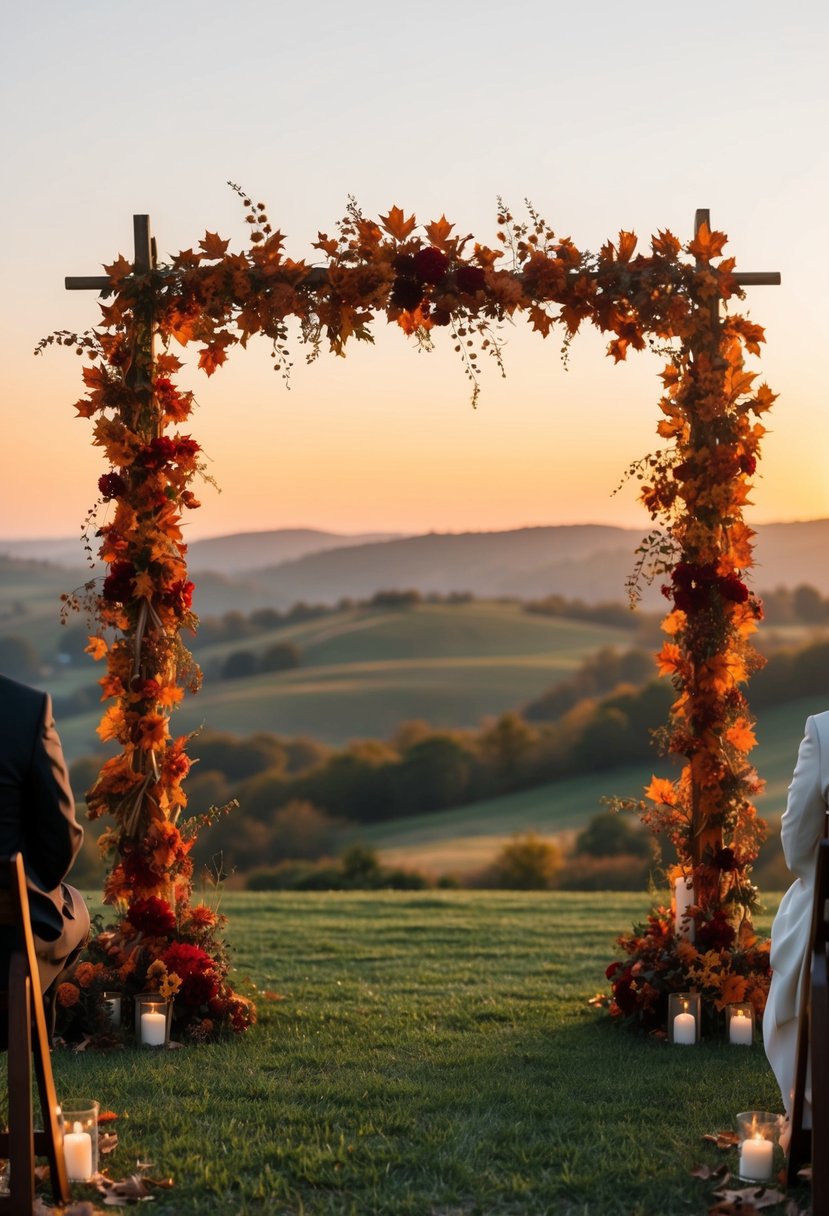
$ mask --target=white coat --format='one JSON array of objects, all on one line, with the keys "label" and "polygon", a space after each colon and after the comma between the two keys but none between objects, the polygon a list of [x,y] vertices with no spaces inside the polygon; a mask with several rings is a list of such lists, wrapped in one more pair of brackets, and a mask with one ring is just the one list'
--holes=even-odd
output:
[{"label": "white coat", "polygon": [[[781,842],[786,863],[795,880],[783,898],[772,926],[770,962],[773,974],[763,1024],[765,1051],[778,1082],[787,1116],[791,1116],[796,1062],[798,1019],[809,954],[809,942],[812,920],[817,850],[824,833],[829,802],[829,711],[808,718],[788,794],[787,806],[781,821]],[[804,1125],[810,1126],[810,1083],[807,1079]]]}]

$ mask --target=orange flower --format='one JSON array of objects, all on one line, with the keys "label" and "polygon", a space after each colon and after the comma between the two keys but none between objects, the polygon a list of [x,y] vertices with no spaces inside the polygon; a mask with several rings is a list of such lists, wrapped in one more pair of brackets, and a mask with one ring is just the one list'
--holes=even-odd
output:
[{"label": "orange flower", "polygon": [[59,1006],[66,1008],[70,1008],[76,1004],[80,998],[80,990],[74,983],[68,982],[64,982],[57,987],[56,994],[56,999]]}]

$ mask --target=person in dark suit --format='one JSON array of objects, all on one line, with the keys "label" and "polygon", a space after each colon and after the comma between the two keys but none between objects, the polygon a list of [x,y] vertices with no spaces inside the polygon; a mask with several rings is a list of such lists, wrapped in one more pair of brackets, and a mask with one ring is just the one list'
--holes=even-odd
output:
[{"label": "person in dark suit", "polygon": [[22,852],[27,879],[32,925],[49,1026],[53,1018],[53,995],[63,976],[68,975],[89,935],[90,918],[87,906],[79,892],[64,882],[83,841],[83,830],[77,820],[67,768],[53,718],[50,696],[0,675],[0,857]]}]

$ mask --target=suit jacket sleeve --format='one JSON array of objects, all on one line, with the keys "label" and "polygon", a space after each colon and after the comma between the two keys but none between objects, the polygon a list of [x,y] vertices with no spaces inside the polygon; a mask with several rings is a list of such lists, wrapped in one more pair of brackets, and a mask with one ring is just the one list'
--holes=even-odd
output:
[{"label": "suit jacket sleeve", "polygon": [[828,757],[821,757],[821,741],[817,723],[811,716],[806,722],[805,735],[801,744],[788,796],[787,806],[781,820],[781,842],[787,866],[796,877],[809,881],[813,878],[818,844],[823,834],[827,805],[822,771]]},{"label": "suit jacket sleeve", "polygon": [[52,714],[51,698],[45,694],[42,715],[34,745],[28,774],[25,807],[24,834],[26,845],[27,872],[46,892],[57,888],[68,872],[83,842],[83,830],[78,822],[66,764]]}]

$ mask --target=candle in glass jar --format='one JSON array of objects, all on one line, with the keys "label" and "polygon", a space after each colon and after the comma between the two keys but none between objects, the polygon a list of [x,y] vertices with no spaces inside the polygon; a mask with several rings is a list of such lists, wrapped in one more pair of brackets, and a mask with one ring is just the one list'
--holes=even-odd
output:
[{"label": "candle in glass jar", "polygon": [[82,1123],[75,1121],[72,1132],[64,1134],[63,1140],[65,1161],[68,1178],[73,1181],[86,1181],[92,1176],[92,1139],[90,1133],[82,1131]]},{"label": "candle in glass jar", "polygon": [[772,1176],[773,1150],[773,1143],[757,1134],[753,1137],[742,1141],[740,1151],[739,1173],[742,1178],[760,1181],[768,1179]]},{"label": "candle in glass jar", "polygon": [[732,1045],[752,1045],[752,1018],[742,1013],[736,1013],[731,1016],[729,1027],[729,1040]]},{"label": "candle in glass jar", "polygon": [[673,1022],[673,1043],[680,1045],[694,1045],[696,1041],[696,1020],[693,1014],[688,1011],[688,1004],[684,1003],[682,1012],[675,1016]]},{"label": "candle in glass jar", "polygon": [[146,1045],[155,1046],[163,1046],[166,1038],[166,1018],[165,1014],[154,1009],[151,1009],[141,1015],[141,1042]]}]

